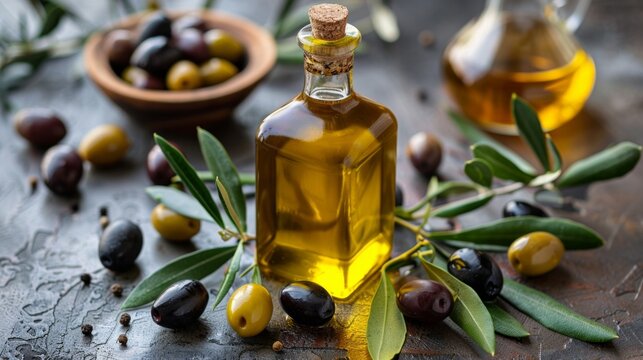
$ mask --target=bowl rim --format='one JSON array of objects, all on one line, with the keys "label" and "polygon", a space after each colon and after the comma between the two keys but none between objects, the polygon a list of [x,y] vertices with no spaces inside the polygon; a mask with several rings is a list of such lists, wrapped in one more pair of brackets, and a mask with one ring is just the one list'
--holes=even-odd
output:
[{"label": "bowl rim", "polygon": [[106,35],[111,31],[118,29],[134,29],[148,13],[139,13],[125,18],[103,30],[92,35],[83,48],[84,65],[88,75],[98,86],[122,97],[134,99],[149,103],[179,104],[204,102],[226,98],[253,86],[271,71],[276,61],[276,45],[274,39],[266,30],[250,21],[228,13],[214,10],[163,10],[172,20],[187,14],[198,15],[208,22],[223,30],[228,32],[243,44],[247,55],[247,63],[243,70],[232,78],[220,84],[191,90],[174,91],[166,90],[152,90],[135,88],[124,81],[112,70],[102,48]]}]

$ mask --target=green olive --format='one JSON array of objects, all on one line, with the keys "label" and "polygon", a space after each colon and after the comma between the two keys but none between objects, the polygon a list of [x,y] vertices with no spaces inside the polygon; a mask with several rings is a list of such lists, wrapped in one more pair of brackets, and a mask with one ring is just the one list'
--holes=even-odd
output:
[{"label": "green olive", "polygon": [[258,284],[251,283],[243,285],[233,292],[227,304],[227,318],[230,325],[241,337],[251,337],[257,335],[265,329],[271,319],[273,310],[271,296],[266,288]]},{"label": "green olive", "polygon": [[82,140],[79,146],[78,151],[79,155],[85,160],[95,165],[102,166],[112,165],[120,161],[127,153],[131,143],[127,135],[123,129],[116,125],[112,124],[105,124],[92,129]]},{"label": "green olive", "polygon": [[185,59],[174,64],[169,71],[166,78],[166,85],[169,90],[188,90],[195,89],[201,86],[202,83],[199,71],[199,67],[195,64]]},{"label": "green olive", "polygon": [[158,204],[152,211],[151,216],[151,223],[158,233],[164,238],[171,241],[187,241],[199,232],[201,224],[199,220],[186,217],[173,211],[162,204]]},{"label": "green olive", "polygon": [[242,44],[227,32],[217,29],[208,30],[204,35],[204,39],[209,49],[209,51],[212,57],[222,58],[232,62],[240,61],[244,53],[244,49]]},{"label": "green olive", "polygon": [[236,66],[225,59],[213,58],[201,65],[200,69],[200,74],[204,84],[208,86],[218,84],[223,82],[231,78],[239,72]]},{"label": "green olive", "polygon": [[531,276],[536,276],[541,275],[550,271],[556,267],[562,259],[564,252],[564,246],[560,239],[554,235],[546,232],[533,232],[519,238],[512,243],[508,250],[508,255],[509,261],[515,270],[524,275]]}]

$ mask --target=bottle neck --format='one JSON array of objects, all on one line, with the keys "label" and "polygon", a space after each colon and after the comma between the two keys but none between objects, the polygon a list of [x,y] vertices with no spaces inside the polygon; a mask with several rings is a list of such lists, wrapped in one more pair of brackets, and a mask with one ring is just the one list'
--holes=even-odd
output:
[{"label": "bottle neck", "polygon": [[305,53],[304,58],[305,79],[304,86],[304,94],[319,101],[328,101],[332,102],[342,100],[350,97],[353,91],[352,82],[353,54],[351,53],[346,56],[340,57],[333,57],[317,56],[309,53]]}]

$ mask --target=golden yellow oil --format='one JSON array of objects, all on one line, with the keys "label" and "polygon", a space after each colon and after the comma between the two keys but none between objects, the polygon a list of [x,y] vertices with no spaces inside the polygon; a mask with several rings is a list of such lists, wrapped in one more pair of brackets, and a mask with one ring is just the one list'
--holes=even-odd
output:
[{"label": "golden yellow oil", "polygon": [[[462,41],[455,40],[447,49],[443,61],[443,70],[445,85],[452,98],[463,113],[490,131],[515,135],[516,129],[511,115],[510,100],[513,93],[527,100],[537,111],[544,130],[553,130],[571,119],[581,110],[592,91],[595,79],[595,66],[590,56],[560,27],[542,19],[511,17],[503,17],[501,27],[497,30],[502,34],[492,57],[481,53],[478,58],[471,54],[472,46],[465,50],[462,43],[470,34],[461,35]],[[460,61],[460,57],[470,57],[471,61]],[[495,42],[489,39],[489,44]]]},{"label": "golden yellow oil", "polygon": [[397,126],[394,116],[388,109],[356,94],[338,102],[319,101],[302,94],[291,102],[267,117],[259,126],[256,139],[257,197],[257,252],[262,273],[288,280],[310,280],[322,285],[335,299],[346,299],[390,257],[394,223],[396,138]]}]

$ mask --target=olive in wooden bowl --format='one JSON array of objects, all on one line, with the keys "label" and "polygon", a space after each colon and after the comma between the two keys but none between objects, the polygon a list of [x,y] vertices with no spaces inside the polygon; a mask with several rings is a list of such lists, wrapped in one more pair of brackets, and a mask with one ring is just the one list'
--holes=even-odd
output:
[{"label": "olive in wooden bowl", "polygon": [[[174,128],[192,128],[224,120],[230,117],[233,111],[271,70],[276,61],[276,48],[273,37],[265,30],[249,21],[218,11],[203,10],[196,12],[182,12],[172,11],[132,15],[111,28],[93,35],[85,45],[84,54],[85,67],[90,78],[106,96],[136,119],[146,122],[153,129]],[[197,68],[199,79],[195,78]]]}]

